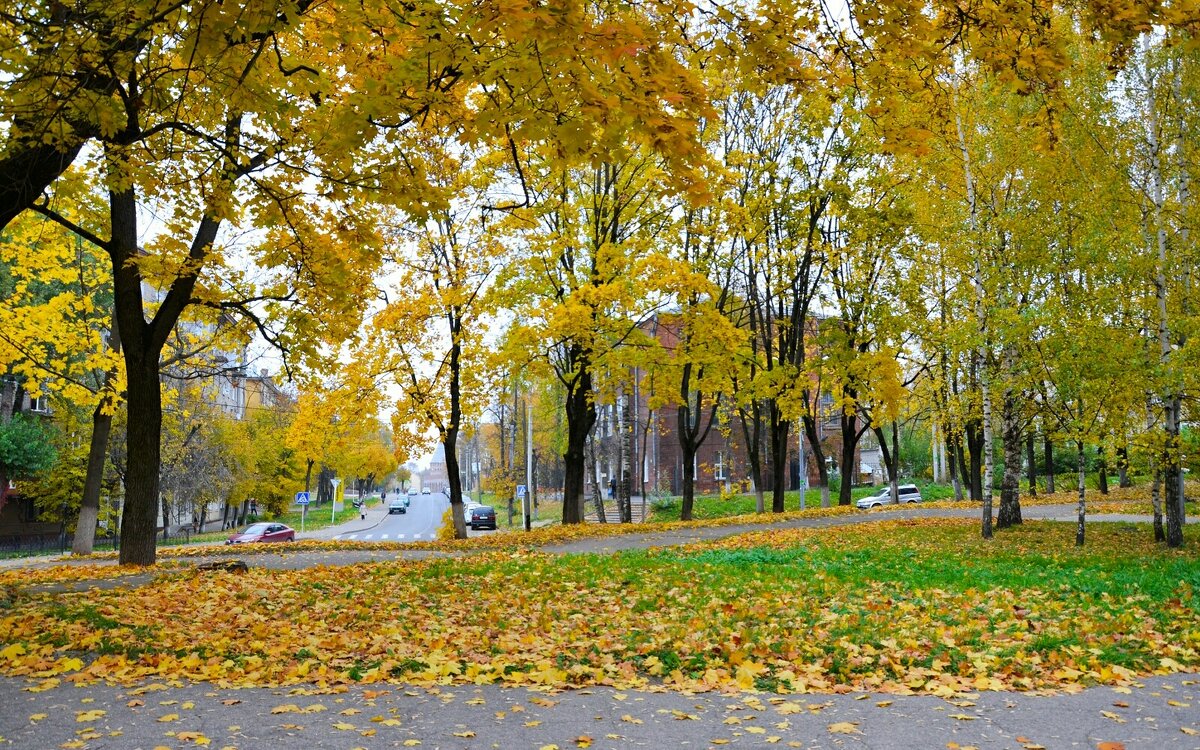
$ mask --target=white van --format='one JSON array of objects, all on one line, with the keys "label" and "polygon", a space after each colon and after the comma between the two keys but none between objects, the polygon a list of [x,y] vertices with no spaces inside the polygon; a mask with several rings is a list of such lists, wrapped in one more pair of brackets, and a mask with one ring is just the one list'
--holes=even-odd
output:
[{"label": "white van", "polygon": [[[860,509],[866,509],[891,504],[892,501],[890,487],[885,486],[878,492],[870,496],[859,499],[855,505]],[[899,503],[917,503],[923,500],[918,487],[913,484],[903,484],[898,486]]]}]

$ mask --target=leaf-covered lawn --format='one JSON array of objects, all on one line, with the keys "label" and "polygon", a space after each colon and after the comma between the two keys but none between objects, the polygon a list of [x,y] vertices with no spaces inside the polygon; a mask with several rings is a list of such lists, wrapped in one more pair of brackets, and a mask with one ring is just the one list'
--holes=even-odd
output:
[{"label": "leaf-covered lawn", "polygon": [[1145,527],[1094,525],[1084,550],[1074,548],[1072,526],[1033,522],[983,543],[973,522],[923,520],[824,530],[768,530],[690,548],[619,554],[556,556],[533,552],[492,552],[464,559],[227,574],[168,573],[149,588],[57,596],[20,594],[0,614],[0,671],[52,679],[180,678],[255,685],[384,681],[633,686],[657,683],[680,689],[725,688],[832,691],[854,688],[947,694],[976,689],[1037,689],[1120,681],[1136,674],[1200,667],[1200,572],[1196,528],[1188,528],[1187,550],[1173,553],[1153,545]]}]

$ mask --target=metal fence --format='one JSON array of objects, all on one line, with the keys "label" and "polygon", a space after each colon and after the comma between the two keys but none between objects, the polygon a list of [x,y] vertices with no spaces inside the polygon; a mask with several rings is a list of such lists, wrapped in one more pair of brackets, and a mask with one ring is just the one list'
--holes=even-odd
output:
[{"label": "metal fence", "polygon": [[[50,533],[0,536],[0,557],[21,557],[54,554],[64,554],[72,548],[75,536],[70,533]],[[160,546],[171,544],[185,544],[189,542],[193,532],[187,528],[183,528],[173,533],[168,534],[160,531],[156,537]],[[115,551],[120,549],[120,535],[98,535],[94,538],[93,551]]]}]

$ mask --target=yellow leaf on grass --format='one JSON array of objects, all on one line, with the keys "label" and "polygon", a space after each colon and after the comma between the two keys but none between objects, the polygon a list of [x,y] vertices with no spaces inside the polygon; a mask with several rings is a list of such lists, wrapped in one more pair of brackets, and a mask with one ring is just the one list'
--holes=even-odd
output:
[{"label": "yellow leaf on grass", "polygon": [[837,722],[828,725],[827,729],[831,733],[854,734],[860,733],[857,727],[857,722]]}]

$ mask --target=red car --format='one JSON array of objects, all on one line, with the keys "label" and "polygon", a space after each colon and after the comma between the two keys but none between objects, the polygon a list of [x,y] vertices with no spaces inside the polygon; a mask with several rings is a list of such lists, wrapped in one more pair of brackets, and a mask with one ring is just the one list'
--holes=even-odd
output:
[{"label": "red car", "polygon": [[232,536],[227,540],[226,544],[234,544],[256,542],[290,542],[295,540],[295,531],[282,523],[262,522],[253,524]]}]

